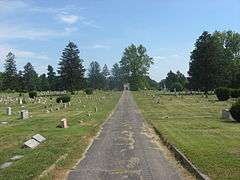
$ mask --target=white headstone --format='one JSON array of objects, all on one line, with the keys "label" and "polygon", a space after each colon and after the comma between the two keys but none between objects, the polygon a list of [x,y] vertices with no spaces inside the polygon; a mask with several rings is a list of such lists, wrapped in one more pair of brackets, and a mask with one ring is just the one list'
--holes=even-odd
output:
[{"label": "white headstone", "polygon": [[21,98],[19,98],[19,104],[22,105],[23,103],[23,99]]},{"label": "white headstone", "polygon": [[32,149],[36,148],[40,143],[34,139],[31,139],[27,141],[24,143],[25,148],[26,147],[28,147]]},{"label": "white headstone", "polygon": [[6,162],[0,165],[0,169],[4,169],[9,167],[14,163],[12,162]]},{"label": "white headstone", "polygon": [[21,118],[22,119],[28,119],[29,117],[29,115],[28,110],[23,110],[20,112]]},{"label": "white headstone", "polygon": [[9,159],[14,160],[18,160],[24,157],[23,155],[16,155],[11,158]]},{"label": "white headstone", "polygon": [[46,138],[39,134],[35,134],[37,135],[32,136],[32,140],[33,139],[41,143],[42,142],[46,140]]},{"label": "white headstone", "polygon": [[225,119],[232,121],[234,121],[234,118],[232,117],[230,112],[229,109],[223,109],[222,112],[222,118]]},{"label": "white headstone", "polygon": [[9,117],[12,113],[11,108],[12,107],[7,107],[6,112]]}]

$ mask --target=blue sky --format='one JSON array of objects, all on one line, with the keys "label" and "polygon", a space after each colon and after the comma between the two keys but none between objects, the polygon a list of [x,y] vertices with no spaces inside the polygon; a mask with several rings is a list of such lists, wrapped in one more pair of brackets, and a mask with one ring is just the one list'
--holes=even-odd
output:
[{"label": "blue sky", "polygon": [[84,61],[84,65],[87,69],[90,62],[94,60],[98,61],[102,66],[106,64],[110,67],[120,60],[123,49],[132,43],[139,44],[143,44],[147,49],[150,56],[154,58],[155,63],[150,70],[150,77],[158,81],[163,79],[170,70],[174,71],[179,70],[187,75],[188,66],[190,53],[194,46],[194,42],[204,30],[211,32],[218,30],[222,31],[227,30],[240,31],[240,0],[234,0],[155,0],[59,0],[0,0],[0,57],[1,59],[0,70],[3,70],[3,59],[9,50],[13,51],[16,55],[16,59],[19,70],[29,61],[33,64],[38,73],[46,72],[47,65],[52,64],[56,70],[61,52],[69,41],[75,42],[78,46],[80,50],[80,56]]}]

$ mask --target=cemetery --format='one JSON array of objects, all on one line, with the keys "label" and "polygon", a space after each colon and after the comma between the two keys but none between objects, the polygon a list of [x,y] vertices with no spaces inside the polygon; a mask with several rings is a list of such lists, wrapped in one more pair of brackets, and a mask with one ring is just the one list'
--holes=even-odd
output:
[{"label": "cemetery", "polygon": [[137,0],[125,1],[79,0],[75,1],[61,0],[56,1],[12,0],[0,0],[0,155],[0,180],[195,180],[240,180],[240,25],[239,20],[240,0],[216,1],[203,0],[199,1],[162,1],[141,1]]},{"label": "cemetery", "polygon": [[[71,103],[57,103],[56,99],[62,95],[61,93],[55,94],[51,92],[52,96],[47,93],[41,93],[33,99],[29,98],[27,92],[19,98],[19,93],[13,93],[9,94],[3,93],[0,94],[0,166],[0,179],[31,179],[35,177],[40,176],[43,171],[47,169],[58,160],[61,156],[65,155],[66,159],[61,160],[57,165],[56,170],[52,171],[49,177],[54,177],[58,175],[58,171],[64,172],[73,166],[80,157],[89,143],[90,139],[98,132],[99,127],[109,114],[118,101],[121,92],[111,92],[95,91],[90,95],[86,95],[84,91],[80,91],[71,96]],[[57,128],[59,124],[63,128]]]},{"label": "cemetery", "polygon": [[[201,95],[193,95],[189,94],[181,95],[175,95],[170,93],[155,91],[142,91],[134,93],[134,97],[147,122],[153,126],[156,131],[169,140],[173,144],[177,146],[191,161],[195,165],[204,173],[209,175],[213,179],[239,179],[240,163],[239,159],[240,155],[240,138],[239,134],[240,130],[240,123],[232,118],[228,110],[237,99],[231,98],[225,101],[219,101],[215,95],[209,95],[207,98]],[[159,103],[155,102],[159,99]]]}]

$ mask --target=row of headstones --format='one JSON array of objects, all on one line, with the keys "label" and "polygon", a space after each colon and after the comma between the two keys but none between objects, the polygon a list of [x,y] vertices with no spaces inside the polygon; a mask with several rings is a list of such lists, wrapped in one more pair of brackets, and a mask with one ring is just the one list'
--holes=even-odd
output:
[{"label": "row of headstones", "polygon": [[[28,110],[21,110],[20,113],[20,118],[23,119],[28,119],[29,118],[29,114]],[[12,108],[11,107],[7,107],[6,112],[7,115],[10,116],[12,115]]]}]

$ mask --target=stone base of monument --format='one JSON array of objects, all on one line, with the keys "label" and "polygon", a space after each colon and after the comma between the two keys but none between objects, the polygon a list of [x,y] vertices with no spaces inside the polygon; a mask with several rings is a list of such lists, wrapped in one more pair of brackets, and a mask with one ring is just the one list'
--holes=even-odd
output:
[{"label": "stone base of monument", "polygon": [[229,110],[230,109],[223,109],[222,112],[222,118],[227,120],[230,121],[235,121],[235,120],[232,116]]}]

